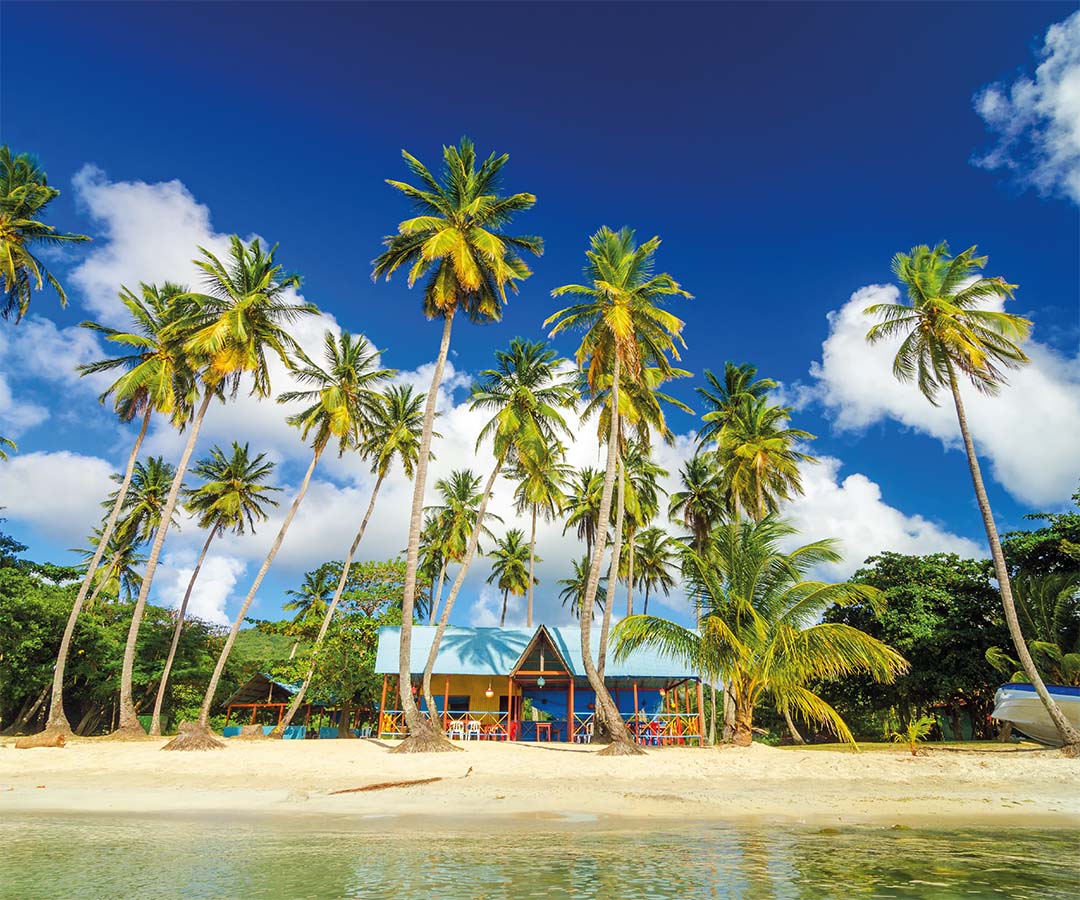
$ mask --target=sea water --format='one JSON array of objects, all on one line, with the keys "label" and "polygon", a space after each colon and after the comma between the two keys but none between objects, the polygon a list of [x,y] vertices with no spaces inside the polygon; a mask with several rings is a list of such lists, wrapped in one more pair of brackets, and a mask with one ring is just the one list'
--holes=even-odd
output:
[{"label": "sea water", "polygon": [[663,900],[670,898],[723,898],[729,900],[851,900],[857,898],[1072,900],[1080,895],[1080,833],[1066,830],[942,830],[874,828],[744,827],[710,824],[555,822],[544,819],[441,828],[418,822],[307,819],[257,820],[146,817],[26,816],[0,820],[0,896],[6,900],[265,900],[524,900],[528,898]]}]

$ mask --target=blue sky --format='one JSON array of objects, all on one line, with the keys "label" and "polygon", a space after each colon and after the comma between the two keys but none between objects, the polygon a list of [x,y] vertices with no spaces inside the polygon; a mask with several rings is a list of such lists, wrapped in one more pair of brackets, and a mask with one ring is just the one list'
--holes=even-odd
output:
[{"label": "blue sky", "polygon": [[[448,414],[461,424],[461,464],[487,465],[465,454],[469,421],[461,404],[469,378],[516,334],[540,338],[555,286],[578,278],[588,235],[604,223],[664,238],[658,262],[696,296],[676,310],[686,321],[684,366],[697,375],[673,390],[690,404],[702,370],[748,360],[784,384],[799,426],[817,434],[813,496],[792,513],[812,538],[851,532],[851,555],[879,549],[972,549],[982,531],[947,409],[937,414],[909,389],[892,389],[881,361],[857,349],[854,292],[890,282],[889,260],[896,251],[945,239],[957,250],[978,242],[992,271],[1021,285],[1012,309],[1036,320],[1034,366],[984,417],[991,497],[1002,528],[1019,527],[1026,511],[1065,505],[1080,475],[1080,424],[1077,420],[1080,262],[1074,151],[1052,143],[1073,114],[1054,79],[1077,74],[1077,17],[1066,3],[902,4],[293,5],[295,4],[6,4],[4,9],[2,134],[12,148],[37,152],[62,196],[50,210],[52,222],[96,239],[55,262],[73,298],[65,312],[48,293],[34,297],[34,320],[0,330],[0,433],[15,432],[21,449],[0,485],[6,526],[39,556],[58,559],[90,528],[88,498],[130,441],[94,403],[92,390],[42,362],[44,346],[74,360],[95,350],[70,328],[85,317],[106,318],[118,283],[166,277],[152,248],[194,235],[257,234],[280,244],[279,258],[304,276],[302,293],[346,329],[368,333],[394,367],[418,372],[434,357],[438,335],[403,282],[372,284],[369,261],[407,209],[382,179],[405,177],[401,147],[435,165],[441,146],[467,133],[482,151],[509,152],[505,187],[537,193],[540,202],[516,227],[545,237],[546,251],[500,325],[456,328]],[[283,481],[295,484],[305,450],[267,422],[281,412],[271,409],[233,416],[239,437],[281,459]],[[333,529],[299,533],[259,600],[264,615],[302,570],[342,551],[324,546]],[[227,611],[254,571],[255,545],[222,554],[220,580],[205,609]],[[328,467],[325,503],[360,504],[367,484],[359,466]],[[549,591],[573,547],[550,547],[538,594],[553,621],[560,617]],[[173,581],[179,583],[193,528],[175,541]],[[1042,92],[1034,106],[1010,88],[1026,78]],[[483,620],[486,600],[461,606],[460,621]],[[379,550],[405,544],[387,517]],[[994,83],[1007,108],[978,101]],[[479,598],[486,566],[481,560],[469,588]],[[673,414],[675,431],[692,433],[693,419]],[[151,446],[170,453],[177,445],[163,432]],[[341,509],[340,544],[348,543],[348,508]],[[47,34],[48,51],[19,35]],[[885,295],[870,290],[857,308]]]}]

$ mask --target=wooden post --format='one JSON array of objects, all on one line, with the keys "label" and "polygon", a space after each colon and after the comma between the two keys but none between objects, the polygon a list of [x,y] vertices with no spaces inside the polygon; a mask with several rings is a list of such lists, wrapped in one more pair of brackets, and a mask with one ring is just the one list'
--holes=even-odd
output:
[{"label": "wooden post", "polygon": [[311,717],[312,707],[311,702],[306,705],[305,721],[304,722],[305,728],[309,727]]},{"label": "wooden post", "polygon": [[253,703],[251,706],[251,719],[250,724],[255,724],[256,719],[257,705]]},{"label": "wooden post", "polygon": [[698,679],[696,691],[697,698],[699,737],[699,747],[704,747],[705,738],[704,694],[702,681]]},{"label": "wooden post", "polygon": [[450,687],[450,676],[446,674],[445,681],[444,699],[443,720],[443,730],[446,731],[448,724],[448,703]]},{"label": "wooden post", "polygon": [[567,705],[568,710],[567,717],[567,741],[573,744],[574,740],[573,730],[574,728],[574,690],[573,677],[571,676],[568,683],[567,694],[568,692]]},{"label": "wooden post", "polygon": [[382,693],[379,710],[379,719],[377,733],[377,737],[381,738],[383,730],[383,724],[388,682],[388,674],[384,674]]},{"label": "wooden post", "polygon": [[506,730],[506,735],[505,740],[509,741],[510,737],[511,725],[513,721],[513,688],[514,684],[512,674],[508,679],[507,717]]},{"label": "wooden post", "polygon": [[225,726],[228,726],[230,717],[233,709],[233,706],[230,704],[227,708],[227,713],[225,722]]},{"label": "wooden post", "polygon": [[633,683],[634,720],[634,729],[635,741],[640,743],[640,730],[641,722],[639,716],[639,704],[638,683],[635,679]]},{"label": "wooden post", "polygon": [[284,704],[278,704],[278,713],[277,724],[280,725],[284,712]]}]

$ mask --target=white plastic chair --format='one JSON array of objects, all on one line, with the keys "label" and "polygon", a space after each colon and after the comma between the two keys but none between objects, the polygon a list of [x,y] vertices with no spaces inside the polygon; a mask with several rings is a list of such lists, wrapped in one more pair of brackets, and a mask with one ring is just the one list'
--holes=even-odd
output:
[{"label": "white plastic chair", "polygon": [[479,721],[475,720],[469,720],[467,728],[466,740],[475,740],[479,741],[481,738],[481,725]]},{"label": "white plastic chair", "polygon": [[584,725],[584,728],[577,734],[578,742],[586,744],[591,744],[594,731],[594,725],[592,720]]},{"label": "white plastic chair", "polygon": [[459,720],[455,720],[450,723],[449,735],[451,739],[457,738],[462,740],[466,739],[464,724]]}]

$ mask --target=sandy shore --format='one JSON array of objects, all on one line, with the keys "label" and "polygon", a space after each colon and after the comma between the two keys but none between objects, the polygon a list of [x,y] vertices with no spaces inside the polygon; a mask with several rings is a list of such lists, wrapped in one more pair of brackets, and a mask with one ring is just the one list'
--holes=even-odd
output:
[{"label": "sandy shore", "polygon": [[[229,742],[225,750],[201,753],[162,753],[160,741],[126,742],[76,740],[63,749],[15,750],[10,740],[0,744],[0,815],[46,813],[134,813],[345,816],[356,820],[455,821],[492,817],[687,819],[757,823],[1049,826],[1080,827],[1080,763],[1049,751],[934,752],[916,759],[900,751],[853,753],[768,748],[724,749],[662,748],[634,758],[599,758],[593,748],[489,743],[468,743],[464,752],[421,756],[392,754],[373,741]],[[373,783],[422,778],[442,779],[428,784],[360,793],[330,793]]]}]

